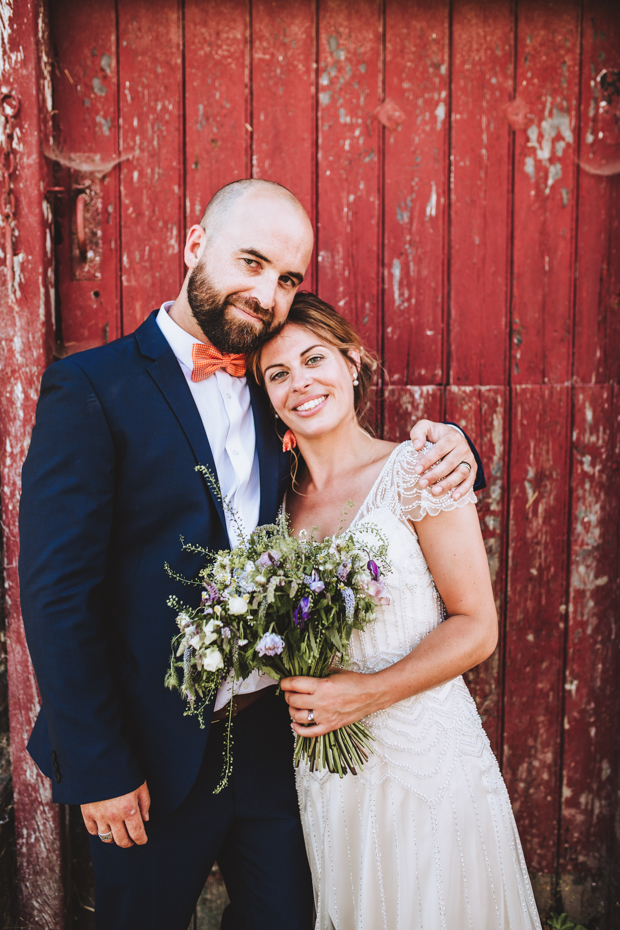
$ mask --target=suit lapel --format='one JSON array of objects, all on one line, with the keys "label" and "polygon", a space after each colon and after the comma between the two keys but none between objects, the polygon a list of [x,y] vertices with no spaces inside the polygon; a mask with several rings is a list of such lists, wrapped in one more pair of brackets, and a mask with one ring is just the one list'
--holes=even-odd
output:
[{"label": "suit lapel", "polygon": [[[214,459],[201,418],[186,380],[174,354],[156,322],[157,309],[134,333],[142,355],[154,360],[147,369],[176,416],[192,448],[198,464],[205,465],[217,476]],[[249,375],[248,382],[255,425],[256,445],[259,463],[260,492],[259,525],[273,522],[279,504],[281,477],[283,473],[287,473],[289,457],[283,455],[280,442],[272,422],[267,395]],[[221,500],[210,490],[223,526],[226,530],[224,509]]]},{"label": "suit lapel", "polygon": [[[135,333],[142,354],[154,360],[147,368],[148,374],[152,377],[174,413],[190,444],[198,464],[207,466],[213,474],[217,476],[216,467],[210,445],[199,413],[184,375],[172,350],[155,321],[156,310]],[[217,495],[208,487],[225,530],[226,524],[223,504]]]},{"label": "suit lapel", "polygon": [[254,418],[257,450],[259,462],[260,480],[260,498],[259,525],[273,522],[279,503],[279,484],[281,457],[281,445],[272,421],[267,396],[263,389],[258,386],[252,377],[248,375],[248,381]]}]

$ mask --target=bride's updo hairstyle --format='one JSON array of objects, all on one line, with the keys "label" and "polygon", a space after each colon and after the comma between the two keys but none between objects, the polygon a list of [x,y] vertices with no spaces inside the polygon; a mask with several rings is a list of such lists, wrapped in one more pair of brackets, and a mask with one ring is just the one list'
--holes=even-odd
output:
[{"label": "bride's updo hairstyle", "polygon": [[[377,366],[376,358],[364,348],[357,332],[350,322],[341,315],[331,306],[309,291],[300,291],[295,296],[288,315],[287,324],[295,324],[307,329],[326,343],[338,349],[347,360],[356,365],[355,361],[350,355],[351,350],[357,350],[360,355],[360,365],[356,376],[359,383],[354,389],[354,401],[357,418],[361,423],[369,405],[369,396],[373,373]],[[277,333],[247,355],[247,364],[258,384],[265,388],[260,362],[263,345],[277,337]]]}]

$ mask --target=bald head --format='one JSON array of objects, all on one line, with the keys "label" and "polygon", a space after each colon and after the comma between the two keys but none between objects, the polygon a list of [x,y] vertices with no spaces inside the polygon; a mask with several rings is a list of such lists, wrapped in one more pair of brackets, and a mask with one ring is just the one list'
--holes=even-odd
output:
[{"label": "bald head", "polygon": [[304,208],[291,191],[276,182],[259,179],[244,179],[227,184],[218,190],[208,204],[199,225],[205,230],[209,242],[218,235],[229,220],[241,209],[260,208],[259,203],[268,203],[272,207],[276,205],[290,213],[296,213],[303,224],[312,233],[310,221]]}]

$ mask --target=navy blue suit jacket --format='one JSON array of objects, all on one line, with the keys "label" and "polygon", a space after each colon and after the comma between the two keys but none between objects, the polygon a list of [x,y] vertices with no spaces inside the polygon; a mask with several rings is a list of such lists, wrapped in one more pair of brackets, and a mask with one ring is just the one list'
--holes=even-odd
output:
[{"label": "navy blue suit jacket", "polygon": [[[203,560],[199,555],[182,552],[179,537],[214,550],[229,546],[222,506],[195,468],[200,463],[216,469],[204,428],[181,368],[155,321],[155,312],[136,332],[109,345],[69,357],[50,366],[44,373],[34,432],[24,468],[20,520],[21,551],[20,556],[21,603],[28,643],[43,702],[28,748],[43,773],[52,779],[54,801],[65,803],[83,803],[124,795],[147,779],[155,812],[161,815],[174,810],[190,790],[201,763],[208,732],[194,718],[184,717],[181,696],[163,687],[170,656],[170,642],[176,631],[174,612],[165,604],[170,593],[191,604],[198,590],[173,581],[164,570],[165,561],[186,578],[195,576]],[[260,472],[260,523],[273,522],[289,474],[289,456],[282,453],[263,391],[250,381]]]},{"label": "navy blue suit jacket", "polygon": [[[197,590],[172,580],[163,569],[166,561],[185,578],[195,577],[203,560],[200,555],[181,551],[180,536],[214,551],[229,546],[222,506],[195,468],[199,463],[216,470],[203,425],[181,368],[155,320],[156,310],[135,333],[107,345],[57,362],[45,371],[31,444],[24,467],[20,519],[20,563],[21,603],[28,643],[41,694],[42,707],[28,747],[33,759],[52,781],[54,801],[75,804],[122,796],[148,780],[153,812],[163,816],[177,808],[192,787],[203,757],[209,726],[201,730],[195,717],[185,717],[181,696],[164,688],[172,637],[177,633],[174,613],[165,603],[175,593],[183,602],[198,600]],[[289,476],[289,462],[271,422],[266,395],[249,379],[260,469],[260,523],[272,522]],[[485,486],[480,472],[477,487]]]}]

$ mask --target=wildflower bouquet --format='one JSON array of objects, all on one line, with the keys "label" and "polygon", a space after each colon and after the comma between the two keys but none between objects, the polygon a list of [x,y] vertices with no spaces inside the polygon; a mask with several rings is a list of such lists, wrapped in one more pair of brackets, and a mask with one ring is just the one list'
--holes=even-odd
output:
[{"label": "wildflower bouquet", "polygon": [[[276,680],[290,676],[323,677],[344,661],[353,629],[362,629],[373,619],[377,605],[389,602],[380,574],[387,571],[387,542],[377,528],[352,529],[321,542],[303,532],[293,537],[286,514],[281,514],[274,525],[260,526],[247,538],[243,538],[232,550],[221,551],[210,557],[197,582],[203,589],[199,608],[188,608],[172,596],[167,603],[177,611],[178,634],[172,642],[173,651],[166,686],[179,689],[187,701],[186,713],[198,715],[203,726],[202,713],[231,671],[238,682],[257,669]],[[295,753],[295,766],[306,760],[312,771],[325,768],[342,776],[356,771],[368,758],[372,736],[360,721],[321,736],[298,738]],[[226,758],[223,778],[218,790],[225,785],[232,769],[231,744],[232,702],[228,722]],[[186,549],[203,552],[209,558],[208,551],[185,545]]]}]

